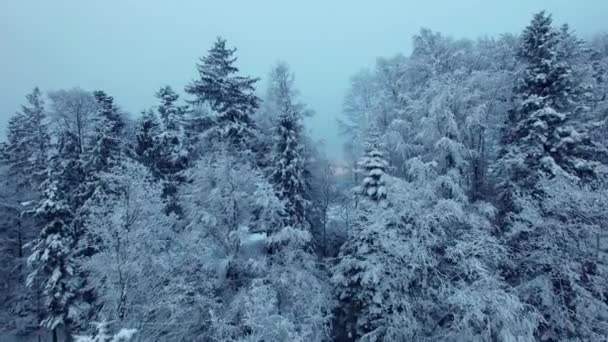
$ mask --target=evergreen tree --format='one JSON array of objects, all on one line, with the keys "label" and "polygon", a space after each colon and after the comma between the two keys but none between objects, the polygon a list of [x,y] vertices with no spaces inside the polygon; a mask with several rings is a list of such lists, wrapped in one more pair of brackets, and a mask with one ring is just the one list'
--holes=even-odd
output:
[{"label": "evergreen tree", "polygon": [[[397,279],[397,270],[403,267],[403,257],[395,247],[402,238],[395,213],[388,207],[374,205],[381,201],[386,205],[387,191],[385,184],[386,175],[384,174],[387,164],[379,148],[377,132],[372,130],[366,142],[366,154],[359,162],[360,170],[364,172],[362,184],[355,188],[355,192],[362,195],[364,199],[357,207],[355,221],[347,240],[340,250],[339,261],[333,270],[333,281],[338,301],[336,308],[336,339],[346,341],[355,341],[359,340],[380,341],[392,339],[406,338],[408,333],[395,330],[398,325],[406,325],[409,319],[408,307],[403,293],[404,287]],[[381,284],[375,275],[376,272],[382,272],[384,279]]]},{"label": "evergreen tree", "polygon": [[560,51],[560,33],[552,27],[551,16],[541,12],[535,15],[531,23],[523,32],[518,56],[526,65],[523,78],[515,90],[519,105],[510,111],[500,159],[494,168],[495,174],[499,180],[501,210],[505,213],[514,211],[513,197],[516,192],[527,189],[533,189],[540,178],[563,172],[582,178],[593,177],[599,150],[582,128],[573,125],[577,112],[578,103],[576,93],[578,86],[573,80],[571,67],[565,53]]},{"label": "evergreen tree", "polygon": [[188,163],[187,152],[185,148],[185,139],[183,126],[184,124],[184,117],[187,112],[187,108],[183,106],[176,106],[175,103],[179,97],[168,85],[160,89],[155,95],[159,100],[158,112],[162,120],[163,130],[158,136],[159,150],[160,154],[157,163],[158,169],[162,175],[167,177],[174,176],[185,169]]},{"label": "evergreen tree", "polygon": [[270,99],[273,103],[278,114],[275,138],[275,150],[271,178],[274,182],[278,197],[285,202],[286,224],[295,227],[301,227],[306,221],[306,216],[309,203],[308,197],[309,191],[305,176],[305,157],[303,149],[303,125],[302,120],[305,113],[304,105],[296,100],[297,93],[293,88],[294,77],[290,72],[287,65],[280,62],[274,69],[271,75],[271,83],[269,92],[273,95]]},{"label": "evergreen tree", "polygon": [[143,111],[137,123],[136,130],[136,139],[135,152],[140,162],[148,167],[154,174],[158,175],[157,162],[159,158],[159,136],[161,132],[161,125],[155,112],[151,110]]},{"label": "evergreen tree", "polygon": [[26,267],[27,251],[27,243],[37,236],[40,228],[29,215],[24,215],[41,196],[40,185],[44,182],[47,158],[51,149],[47,118],[42,94],[37,87],[26,96],[27,104],[8,121],[6,141],[0,145],[0,168],[3,179],[0,194],[0,215],[2,215],[0,227],[0,262],[2,266],[0,272],[4,278],[0,283],[1,292],[0,305],[5,308],[7,313],[12,313],[5,325],[3,316],[0,311],[0,325],[21,334],[31,333],[39,328],[41,309],[43,305],[39,299],[41,295],[39,283],[35,282],[30,289],[22,289],[26,277],[30,270]]},{"label": "evergreen tree", "polygon": [[164,86],[155,94],[161,103],[158,108],[159,115],[166,130],[169,131],[178,131],[183,124],[184,116],[187,112],[187,106],[176,106],[175,102],[179,99],[179,95],[169,86]]},{"label": "evergreen tree", "polygon": [[340,250],[337,263],[332,270],[334,289],[337,301],[335,311],[335,341],[371,341],[414,340],[412,333],[416,329],[406,294],[407,284],[400,279],[400,273],[407,268],[401,245],[403,236],[397,218],[392,211],[375,205],[371,206],[364,205],[358,207],[356,220],[351,230],[347,241]]},{"label": "evergreen tree", "polygon": [[[96,194],[103,193],[108,194],[114,191],[104,179],[104,175],[123,163],[127,154],[124,137],[126,124],[123,114],[115,104],[113,97],[107,95],[104,91],[99,90],[92,93],[96,101],[96,111],[92,118],[92,129],[88,142],[88,147],[83,155],[72,154],[67,160],[73,164],[73,168],[81,173],[76,173],[79,177],[71,181],[70,207],[75,215],[72,224],[77,242],[75,254],[78,258],[89,258],[98,252],[96,248],[97,241],[95,237],[90,235],[86,230],[85,221],[88,214],[100,204],[96,200]],[[90,304],[94,304],[95,293],[98,289],[87,284],[82,294]],[[85,280],[89,277],[84,270],[77,275]],[[68,143],[74,140],[70,134],[67,138]]]},{"label": "evergreen tree", "polygon": [[374,201],[381,201],[386,198],[386,191],[384,178],[388,164],[383,155],[377,134],[373,129],[366,143],[366,149],[365,154],[358,163],[360,170],[363,174],[363,183],[358,189],[360,194]]},{"label": "evergreen tree", "polygon": [[28,104],[23,106],[21,112],[16,113],[9,121],[7,129],[7,140],[2,149],[2,158],[9,168],[9,174],[16,177],[22,186],[27,186],[31,189],[35,189],[44,179],[43,171],[45,170],[47,156],[50,146],[50,137],[48,131],[44,101],[40,90],[36,87],[31,93],[26,96]]},{"label": "evergreen tree", "polygon": [[[518,56],[526,65],[523,79],[515,90],[519,105],[511,111],[501,155],[494,168],[499,184],[500,222],[515,262],[505,269],[505,276],[514,287],[523,301],[533,306],[544,317],[544,322],[538,325],[536,333],[539,339],[554,341],[577,337],[589,338],[604,330],[605,318],[594,317],[586,305],[579,305],[599,295],[588,289],[589,270],[583,265],[593,261],[572,258],[573,251],[561,247],[577,245],[583,250],[588,249],[587,240],[574,237],[592,235],[588,230],[590,226],[580,226],[575,234],[565,218],[556,224],[558,213],[549,208],[550,195],[555,185],[560,187],[567,183],[580,183],[576,188],[583,183],[593,183],[598,174],[598,159],[603,151],[590,138],[583,126],[579,124],[582,105],[580,80],[573,73],[571,64],[574,57],[581,52],[577,39],[564,27],[561,32],[553,28],[550,16],[540,11],[522,34]],[[560,236],[559,241],[551,239],[552,236]]]},{"label": "evergreen tree", "polygon": [[184,125],[185,117],[187,110],[187,106],[178,106],[174,103],[180,98],[169,86],[165,86],[158,91],[156,95],[160,102],[158,109],[158,113],[162,120],[162,132],[157,136],[158,152],[158,157],[155,162],[155,166],[161,177],[164,184],[163,196],[167,201],[166,213],[174,213],[181,217],[183,208],[178,204],[177,193],[178,186],[185,180],[183,172],[188,167],[189,161],[189,153],[187,149],[186,142]]},{"label": "evergreen tree", "polygon": [[77,233],[73,225],[75,216],[71,204],[74,184],[73,179],[75,175],[74,164],[64,159],[60,152],[66,152],[66,148],[62,150],[52,157],[48,178],[43,185],[44,189],[44,196],[33,212],[40,222],[42,227],[38,236],[31,244],[32,253],[28,259],[28,263],[32,266],[33,271],[27,279],[30,287],[37,278],[41,279],[46,309],[41,325],[53,330],[53,340],[57,341],[57,328],[61,327],[68,337],[72,328],[79,323],[80,316],[85,308],[79,298],[83,284],[78,272],[78,265],[75,255],[77,240]]},{"label": "evergreen tree", "polygon": [[252,116],[254,111],[259,107],[259,100],[254,94],[254,85],[259,79],[237,75],[239,70],[234,64],[237,59],[234,55],[236,48],[226,48],[226,39],[218,38],[206,56],[202,57],[197,67],[200,76],[199,80],[194,81],[185,88],[186,93],[196,96],[192,103],[199,104],[208,104],[216,113],[216,133],[223,141],[227,141],[236,146],[248,148],[246,141],[254,135],[254,128]]},{"label": "evergreen tree", "polygon": [[117,158],[121,154],[123,147],[122,135],[124,134],[125,122],[123,117],[118,108],[114,103],[113,97],[107,95],[104,91],[98,90],[93,93],[97,102],[97,113],[93,119],[94,123],[94,127],[90,143],[90,154],[89,167],[94,171],[100,171],[107,170],[117,162]]}]

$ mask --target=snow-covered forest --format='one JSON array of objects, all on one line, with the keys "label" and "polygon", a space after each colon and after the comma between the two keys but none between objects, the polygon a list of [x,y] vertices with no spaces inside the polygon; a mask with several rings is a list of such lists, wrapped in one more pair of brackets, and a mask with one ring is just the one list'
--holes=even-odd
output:
[{"label": "snow-covered forest", "polygon": [[608,341],[608,33],[582,38],[566,24],[554,22],[548,12],[535,13],[520,33],[470,40],[422,28],[411,40],[411,54],[378,58],[375,67],[353,74],[339,123],[346,143],[344,161],[330,160],[305,128],[304,121],[315,113],[299,95],[297,77],[286,62],[278,62],[265,79],[265,86],[239,69],[238,49],[220,36],[193,65],[199,77],[157,90],[156,101],[138,115],[126,112],[106,90],[77,88],[49,90],[33,88],[9,122],[0,151],[0,339],[43,341],[312,341],[493,341]]}]

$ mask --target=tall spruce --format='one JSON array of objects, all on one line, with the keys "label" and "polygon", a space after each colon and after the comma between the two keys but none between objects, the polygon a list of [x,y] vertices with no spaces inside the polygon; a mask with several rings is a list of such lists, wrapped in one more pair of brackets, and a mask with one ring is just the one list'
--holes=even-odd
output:
[{"label": "tall spruce", "polygon": [[358,189],[360,194],[374,201],[381,201],[386,199],[386,194],[385,181],[384,179],[388,163],[384,158],[377,131],[372,129],[366,142],[365,150],[365,154],[360,160],[358,164],[359,170],[363,175],[363,181],[361,185]]},{"label": "tall spruce", "polygon": [[125,122],[121,112],[115,104],[112,96],[108,96],[104,91],[98,90],[93,93],[97,103],[97,111],[93,119],[94,123],[94,127],[90,141],[90,156],[89,165],[95,172],[107,170],[114,165],[122,151]]},{"label": "tall spruce", "polygon": [[162,122],[162,131],[158,136],[157,140],[158,146],[158,158],[156,161],[156,167],[163,181],[163,196],[167,202],[166,213],[174,213],[180,217],[182,214],[182,207],[178,204],[177,193],[178,186],[186,179],[182,173],[189,165],[189,155],[186,144],[184,125],[185,117],[188,111],[187,106],[178,106],[176,103],[179,98],[178,94],[174,92],[170,86],[164,86],[155,94],[160,103],[158,107],[158,112]]},{"label": "tall spruce", "polygon": [[161,102],[158,108],[159,114],[165,129],[168,131],[179,131],[181,126],[183,126],[184,117],[188,110],[187,106],[177,106],[175,102],[179,99],[179,95],[169,86],[163,86],[155,95]]},{"label": "tall spruce", "polygon": [[294,77],[285,63],[280,63],[272,70],[269,91],[269,101],[273,102],[277,115],[275,139],[275,147],[271,178],[274,183],[278,197],[285,202],[285,207],[286,224],[295,227],[301,227],[306,221],[306,216],[309,203],[309,191],[305,176],[305,157],[303,151],[303,125],[302,121],[306,111],[304,104],[297,101],[298,94],[293,85]]},{"label": "tall spruce", "polygon": [[22,106],[21,111],[17,113],[9,120],[7,130],[7,140],[2,149],[2,158],[9,168],[9,175],[16,176],[16,180],[31,189],[36,189],[40,184],[44,178],[43,170],[45,170],[47,157],[50,147],[50,135],[49,135],[43,96],[40,90],[36,86],[31,93],[26,96],[28,104]]},{"label": "tall spruce", "polygon": [[[572,72],[572,57],[579,53],[580,44],[566,44],[565,38],[571,43],[577,40],[564,29],[560,32],[552,26],[551,16],[541,12],[533,17],[532,21],[522,34],[518,57],[526,65],[522,79],[515,89],[517,106],[510,112],[502,153],[494,167],[498,182],[500,211],[499,221],[514,261],[505,268],[504,275],[523,301],[532,306],[544,317],[536,329],[537,338],[544,341],[556,341],[579,337],[590,341],[606,332],[606,317],[594,314],[601,306],[603,295],[593,289],[607,286],[605,278],[598,275],[599,265],[593,253],[594,220],[589,216],[586,224],[572,224],[571,220],[555,209],[554,188],[569,188],[571,193],[578,194],[590,192],[583,184],[595,181],[599,164],[595,159],[600,156],[601,148],[591,140],[580,123],[581,103],[580,82]],[[586,214],[579,208],[574,217]]]},{"label": "tall spruce", "polygon": [[156,113],[152,110],[142,111],[141,115],[136,124],[136,137],[135,152],[139,161],[150,169],[151,172],[157,176],[159,172],[156,164],[159,158],[159,136],[161,132],[161,125]]},{"label": "tall spruce", "polygon": [[74,225],[74,201],[78,199],[74,192],[78,185],[79,163],[66,157],[73,154],[76,147],[73,140],[62,140],[58,149],[50,159],[47,179],[43,184],[44,196],[32,212],[41,224],[39,236],[30,243],[32,252],[28,260],[33,270],[27,281],[28,286],[32,286],[35,281],[41,281],[46,308],[41,325],[53,331],[53,341],[57,341],[58,328],[62,329],[65,335],[69,336],[72,329],[78,325],[81,317],[86,312],[86,307],[80,296],[84,283],[80,273],[76,255],[77,251],[78,233]]},{"label": "tall spruce", "polygon": [[193,104],[208,104],[215,113],[217,131],[215,132],[223,141],[228,141],[235,146],[247,148],[247,140],[251,138],[254,132],[253,113],[259,106],[259,99],[254,93],[254,86],[258,79],[239,75],[239,69],[234,65],[237,59],[234,55],[237,48],[227,48],[226,40],[218,37],[213,46],[197,65],[200,78],[190,83],[185,89],[187,93],[195,96]]},{"label": "tall spruce", "polygon": [[583,129],[572,125],[578,113],[577,90],[579,85],[575,84],[568,58],[561,50],[560,33],[552,25],[551,16],[541,11],[535,15],[530,24],[523,32],[517,57],[526,65],[523,77],[515,88],[517,106],[510,111],[504,136],[502,152],[494,171],[498,174],[502,211],[509,212],[515,210],[512,197],[515,192],[534,189],[536,184],[543,176],[552,176],[563,171],[579,178],[594,177],[594,152],[599,150]]},{"label": "tall spruce", "polygon": [[[41,292],[38,280],[28,289],[23,288],[27,274],[31,271],[27,266],[28,243],[39,233],[40,228],[30,215],[25,215],[41,197],[40,185],[44,182],[48,155],[52,149],[43,97],[38,87],[26,96],[27,104],[8,121],[6,140],[0,147],[0,169],[3,177],[0,194],[0,215],[2,216],[0,226],[0,257],[2,265],[0,271],[3,275],[0,284],[0,304],[10,315],[3,319],[0,314],[0,326],[11,326],[17,334],[27,334],[38,330],[44,305],[40,302]],[[4,325],[5,318],[9,324]]]}]

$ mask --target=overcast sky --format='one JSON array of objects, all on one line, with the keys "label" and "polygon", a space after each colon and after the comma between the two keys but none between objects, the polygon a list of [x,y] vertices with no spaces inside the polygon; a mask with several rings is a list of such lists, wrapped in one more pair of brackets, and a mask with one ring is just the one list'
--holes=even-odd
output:
[{"label": "overcast sky", "polygon": [[155,104],[153,94],[161,86],[167,84],[181,91],[186,83],[194,78],[196,59],[208,50],[216,36],[221,35],[238,48],[238,65],[243,73],[263,78],[278,59],[288,62],[296,74],[296,82],[304,100],[317,114],[307,123],[314,137],[326,141],[328,154],[337,159],[341,154],[341,140],[337,132],[336,118],[340,115],[342,101],[350,76],[363,67],[373,66],[376,57],[410,52],[411,36],[424,26],[451,36],[472,38],[506,32],[520,32],[537,10],[546,9],[553,14],[556,23],[568,22],[583,37],[607,29],[608,0],[446,0],[442,1],[372,0],[254,0],[182,0],[178,1],[134,0],[0,0],[0,129],[4,130],[6,122],[24,100],[24,95],[37,85],[44,91],[77,86],[88,90],[103,89],[115,98],[120,106],[134,114]]}]

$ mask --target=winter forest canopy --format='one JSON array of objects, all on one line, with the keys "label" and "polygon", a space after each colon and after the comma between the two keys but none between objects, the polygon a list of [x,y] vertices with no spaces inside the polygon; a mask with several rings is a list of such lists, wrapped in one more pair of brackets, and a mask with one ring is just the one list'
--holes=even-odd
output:
[{"label": "winter forest canopy", "polygon": [[363,70],[352,77],[339,124],[346,143],[344,164],[329,159],[304,128],[304,120],[315,113],[300,97],[295,75],[286,62],[278,62],[265,79],[265,89],[259,89],[259,80],[239,70],[238,49],[220,36],[194,64],[199,77],[181,84],[186,96],[167,85],[155,92],[157,101],[138,115],[129,115],[106,90],[73,88],[44,91],[35,86],[9,121],[0,151],[0,338],[40,338],[55,341],[493,341],[605,341],[608,337],[608,58],[608,33],[583,40],[567,24],[555,23],[549,13],[539,11],[520,32],[469,41],[423,28],[412,38],[412,54],[378,58],[375,68]]}]

